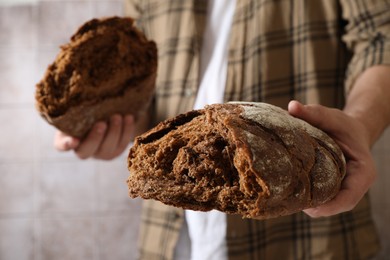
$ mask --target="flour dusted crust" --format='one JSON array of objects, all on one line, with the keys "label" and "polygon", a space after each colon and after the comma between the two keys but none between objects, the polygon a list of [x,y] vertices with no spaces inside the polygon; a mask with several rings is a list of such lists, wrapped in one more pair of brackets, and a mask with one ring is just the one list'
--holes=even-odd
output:
[{"label": "flour dusted crust", "polygon": [[280,108],[264,103],[236,103],[211,105],[199,110],[194,110],[163,122],[148,132],[138,137],[129,153],[128,162],[130,174],[128,181],[129,193],[131,197],[139,197],[158,200],[166,204],[187,209],[206,211],[214,209],[233,214],[240,214],[245,217],[263,219],[291,214],[310,207],[315,207],[332,199],[338,192],[345,173],[345,161],[339,146],[325,133],[303,121],[293,117]]},{"label": "flour dusted crust", "polygon": [[147,107],[153,95],[157,68],[157,51],[155,43],[146,39],[144,35],[135,27],[133,19],[125,17],[111,17],[99,19],[93,19],[83,24],[71,38],[70,42],[62,46],[54,62],[48,67],[44,77],[36,86],[36,106],[43,118],[65,133],[77,137],[83,137],[96,121],[107,120],[113,113],[126,114],[135,114]]}]

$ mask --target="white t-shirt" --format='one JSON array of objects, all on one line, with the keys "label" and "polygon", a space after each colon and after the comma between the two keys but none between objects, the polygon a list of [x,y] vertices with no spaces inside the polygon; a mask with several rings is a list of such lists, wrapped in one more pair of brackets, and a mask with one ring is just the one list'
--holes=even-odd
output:
[{"label": "white t-shirt", "polygon": [[[208,104],[222,103],[225,88],[227,69],[228,46],[230,33],[236,1],[232,0],[225,1],[209,0],[207,22],[201,55],[200,85],[194,107],[194,109],[199,109]],[[226,215],[220,211],[202,212],[186,210],[184,215],[188,224],[183,226],[175,253],[176,259],[188,259],[189,254],[192,260],[203,260],[214,259],[223,260],[227,259],[226,232]]]},{"label": "white t-shirt", "polygon": [[206,104],[222,103],[225,87],[227,68],[227,60],[229,43],[230,31],[232,23],[235,6],[235,0],[222,1],[210,0],[208,8],[208,14],[201,54],[200,63],[200,85],[194,107],[194,109],[202,109]]}]

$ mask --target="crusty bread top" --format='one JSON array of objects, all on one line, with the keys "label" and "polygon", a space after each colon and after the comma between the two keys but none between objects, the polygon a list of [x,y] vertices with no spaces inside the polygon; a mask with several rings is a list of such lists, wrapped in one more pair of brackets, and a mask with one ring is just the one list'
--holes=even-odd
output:
[{"label": "crusty bread top", "polygon": [[157,51],[155,43],[147,40],[143,34],[134,26],[134,22],[132,18],[111,17],[100,19],[94,19],[82,25],[72,37],[70,42],[62,46],[60,52],[53,63],[49,66],[43,79],[37,84],[36,93],[37,109],[47,118],[53,118],[63,115],[69,108],[85,103],[98,103],[105,99],[121,96],[127,89],[137,84],[132,84],[157,72]]},{"label": "crusty bread top", "polygon": [[[243,110],[242,116],[249,119],[259,123],[268,128],[274,130],[278,128],[282,128],[288,131],[293,131],[298,129],[302,129],[308,133],[311,136],[319,141],[325,145],[331,150],[337,154],[336,158],[340,158],[344,162],[340,164],[345,165],[345,159],[343,153],[339,147],[331,137],[321,130],[298,118],[293,117],[285,110],[281,108],[267,103],[259,102],[228,102],[231,104],[237,104],[243,107],[244,111]],[[285,138],[285,142],[289,142],[289,138]],[[340,169],[344,172],[346,169]],[[259,111],[263,111],[260,114]]]},{"label": "crusty bread top", "polygon": [[[252,160],[254,168],[263,174],[260,179],[268,181],[274,185],[267,185],[272,195],[271,201],[277,202],[284,197],[288,186],[294,181],[292,176],[279,170],[278,177],[273,176],[274,172],[264,171],[264,169],[287,169],[290,167],[297,169],[296,166],[291,166],[291,155],[302,164],[302,174],[307,175],[310,171],[310,184],[302,184],[302,188],[307,190],[307,185],[311,186],[310,191],[313,206],[319,202],[323,202],[329,199],[330,190],[335,187],[345,175],[345,159],[341,150],[334,140],[321,130],[298,118],[293,117],[285,110],[267,103],[255,102],[229,102],[229,104],[234,104],[239,105],[242,109],[241,116],[256,123],[278,139],[274,144],[282,144],[289,152],[289,154],[281,153],[281,149],[273,149],[270,147],[269,153],[271,158],[267,160],[264,158],[254,158],[260,151],[264,151],[265,141],[257,136],[254,136],[244,128],[240,130],[246,134],[247,141],[250,146],[253,156]],[[315,158],[315,161],[309,164],[309,157]],[[314,143],[307,139],[307,135],[313,138]],[[268,157],[267,153],[261,152],[261,156]],[[299,172],[296,172],[296,178],[300,180]],[[279,165],[266,166],[267,163]],[[328,156],[319,156],[319,154],[328,154]],[[307,179],[303,176],[302,180]],[[285,173],[286,177],[282,177]]]}]

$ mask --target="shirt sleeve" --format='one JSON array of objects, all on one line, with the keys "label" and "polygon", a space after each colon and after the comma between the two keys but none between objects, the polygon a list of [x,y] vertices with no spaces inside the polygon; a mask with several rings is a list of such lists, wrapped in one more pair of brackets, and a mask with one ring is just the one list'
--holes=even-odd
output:
[{"label": "shirt sleeve", "polygon": [[353,55],[347,70],[345,87],[347,94],[351,89],[356,79],[363,71],[370,67],[377,65],[390,65],[390,0],[341,0],[342,12],[343,17],[347,22],[343,39]]}]

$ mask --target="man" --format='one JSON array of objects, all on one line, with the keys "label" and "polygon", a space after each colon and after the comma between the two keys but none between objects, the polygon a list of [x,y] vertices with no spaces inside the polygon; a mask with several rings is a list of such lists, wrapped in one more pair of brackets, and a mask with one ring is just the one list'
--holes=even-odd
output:
[{"label": "man", "polygon": [[[342,0],[338,1],[324,0],[279,0],[270,1],[236,0],[229,28],[229,37],[226,53],[226,71],[215,75],[224,79],[223,102],[231,100],[268,102],[285,108],[292,114],[324,130],[338,142],[347,158],[347,175],[336,198],[322,206],[289,216],[265,221],[242,219],[238,216],[227,216],[223,244],[226,248],[224,259],[367,259],[378,251],[378,242],[370,214],[369,200],[365,194],[377,175],[369,150],[390,122],[390,75],[390,33],[390,1]],[[138,24],[149,38],[156,41],[159,52],[159,68],[156,86],[156,98],[149,112],[140,116],[141,120],[134,122],[132,115],[114,115],[109,122],[98,122],[83,141],[58,133],[55,139],[55,146],[60,150],[74,150],[80,158],[110,159],[120,154],[133,137],[162,120],[192,109],[198,98],[199,90],[208,68],[202,64],[206,56],[203,49],[207,48],[209,14],[210,6],[219,1],[191,0],[174,0],[170,1],[152,0],[126,0],[128,15],[138,19]],[[182,210],[165,206],[153,201],[146,201],[144,207],[140,240],[140,259],[171,259],[179,255],[181,247],[177,247],[178,237],[183,238],[186,215]],[[304,105],[292,99],[313,105]],[[218,30],[214,30],[215,35],[219,35]]]}]

